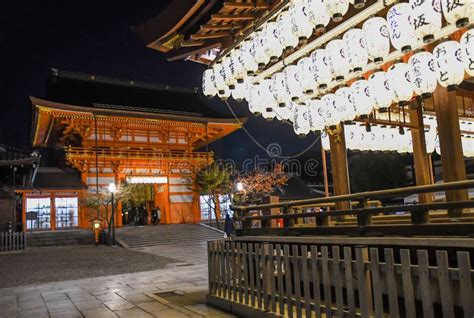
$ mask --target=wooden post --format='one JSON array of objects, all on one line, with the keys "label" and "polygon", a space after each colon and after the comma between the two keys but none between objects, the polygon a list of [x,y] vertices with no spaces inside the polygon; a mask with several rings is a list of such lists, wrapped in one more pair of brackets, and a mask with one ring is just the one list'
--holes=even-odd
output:
[{"label": "wooden post", "polygon": [[[262,215],[279,215],[280,213],[280,208],[268,208],[262,210]],[[279,202],[279,197],[277,196],[267,196],[262,199],[262,203],[264,204],[277,203]],[[262,220],[262,227],[275,228],[277,227],[277,221],[278,220],[275,219],[271,220]]]},{"label": "wooden post", "polygon": [[[427,185],[431,184],[431,169],[429,157],[426,151],[426,142],[421,105],[416,108],[409,110],[410,122],[414,127],[411,130],[413,145],[413,158],[414,160],[416,185]],[[423,224],[429,222],[429,215],[427,211],[412,213],[411,218],[413,224]],[[419,204],[432,203],[433,201],[431,193],[422,193],[418,194]]]},{"label": "wooden post", "polygon": [[329,195],[329,187],[327,169],[326,150],[322,147],[321,146],[322,162],[323,169],[324,185],[324,189],[325,197],[328,197]]},{"label": "wooden post", "polygon": [[[436,113],[441,152],[442,172],[444,182],[459,181],[466,180],[466,169],[463,154],[460,129],[456,101],[456,91],[449,91],[439,85],[433,95],[433,100]],[[446,191],[446,198],[447,202],[468,200],[468,193],[466,189],[461,190],[456,190]],[[449,217],[462,217],[462,209],[451,209],[447,211]]]},{"label": "wooden post", "polygon": [[[349,174],[348,170],[347,153],[345,141],[344,128],[343,123],[335,129],[329,132],[330,149],[331,159],[331,165],[333,188],[334,195],[342,195],[350,193]],[[336,202],[336,210],[346,210],[350,209],[350,201]]]}]

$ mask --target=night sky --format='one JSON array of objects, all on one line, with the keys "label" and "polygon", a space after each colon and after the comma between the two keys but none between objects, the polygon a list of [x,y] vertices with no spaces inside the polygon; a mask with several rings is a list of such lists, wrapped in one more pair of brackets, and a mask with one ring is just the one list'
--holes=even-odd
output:
[{"label": "night sky", "polygon": [[[30,146],[31,106],[27,96],[44,97],[47,77],[51,68],[122,79],[183,86],[200,86],[202,73],[204,66],[190,62],[167,62],[161,53],[147,48],[131,27],[141,23],[154,16],[170,2],[165,0],[153,1],[138,0],[130,1],[90,1],[23,0],[10,2],[10,8],[2,7],[0,37],[0,93],[2,97],[0,124],[0,143],[16,146]],[[316,139],[316,135],[311,134],[304,139],[297,138],[290,125],[276,122],[269,123],[248,113],[246,103],[238,103],[231,101],[232,106],[239,116],[249,116],[249,120],[245,126],[256,139],[265,147],[272,143],[279,143],[282,149],[282,155],[290,155],[302,151]],[[248,157],[256,155],[266,156],[242,130],[213,144],[209,149],[215,151],[218,158],[229,158],[239,162]],[[227,105],[215,99],[210,102],[211,107],[224,114],[228,115]],[[320,152],[318,142],[309,152]]]}]

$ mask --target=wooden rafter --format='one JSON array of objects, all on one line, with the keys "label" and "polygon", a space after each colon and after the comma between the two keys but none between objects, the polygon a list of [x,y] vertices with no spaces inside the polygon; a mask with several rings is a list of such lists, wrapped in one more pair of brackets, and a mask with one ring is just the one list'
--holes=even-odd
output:
[{"label": "wooden rafter", "polygon": [[223,31],[236,29],[240,29],[242,26],[239,24],[204,24],[206,25],[201,25],[200,28],[201,31]]},{"label": "wooden rafter", "polygon": [[237,15],[229,14],[214,14],[210,17],[215,20],[232,21],[250,20],[254,20],[255,16],[251,14],[245,14],[241,13],[243,14],[235,14]]},{"label": "wooden rafter", "polygon": [[213,33],[195,34],[191,35],[191,39],[193,40],[210,39],[223,38],[227,37],[232,36],[232,34],[228,32],[217,32]]},{"label": "wooden rafter", "polygon": [[271,7],[270,6],[269,4],[264,2],[250,3],[245,3],[234,1],[227,1],[225,2],[224,3],[224,7],[231,9],[252,9],[263,10],[267,10]]}]

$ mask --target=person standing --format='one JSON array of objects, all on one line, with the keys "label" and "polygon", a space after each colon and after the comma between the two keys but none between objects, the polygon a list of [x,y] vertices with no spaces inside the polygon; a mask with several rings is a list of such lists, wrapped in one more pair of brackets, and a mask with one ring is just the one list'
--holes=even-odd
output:
[{"label": "person standing", "polygon": [[154,209],[153,207],[152,214],[152,224],[155,226],[157,224],[158,218],[158,211],[156,207]]},{"label": "person standing", "polygon": [[233,233],[233,220],[230,218],[229,214],[226,214],[224,226],[224,231],[226,235],[227,238],[230,238]]},{"label": "person standing", "polygon": [[161,211],[159,207],[156,207],[157,217],[157,223],[159,224],[161,220]]}]

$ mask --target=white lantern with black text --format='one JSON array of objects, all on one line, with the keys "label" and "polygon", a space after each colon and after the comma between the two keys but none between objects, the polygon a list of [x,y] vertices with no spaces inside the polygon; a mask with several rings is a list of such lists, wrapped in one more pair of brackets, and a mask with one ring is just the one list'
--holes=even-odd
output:
[{"label": "white lantern with black text", "polygon": [[345,104],[345,112],[344,112],[342,120],[345,121],[350,121],[354,119],[357,115],[356,109],[354,103],[354,97],[352,89],[349,87],[340,87],[335,93],[337,100],[337,102],[342,102],[342,100]]},{"label": "white lantern with black text", "polygon": [[364,35],[365,43],[369,58],[376,63],[381,63],[384,59],[389,53],[390,48],[389,31],[387,22],[384,18],[380,17],[375,17],[369,19],[364,23],[362,28]]},{"label": "white lantern with black text", "polygon": [[230,52],[230,57],[229,57],[231,61],[229,64],[232,75],[237,81],[237,83],[243,83],[244,80],[246,76],[246,72],[243,63],[243,57],[240,49],[235,49]]},{"label": "white lantern with black text", "polygon": [[300,84],[297,79],[298,66],[294,65],[289,65],[284,69],[283,73],[285,77],[285,81],[286,89],[291,98],[292,101],[298,101],[299,99],[303,94],[303,90]]},{"label": "white lantern with black text", "polygon": [[261,85],[251,85],[249,88],[249,92],[248,99],[247,99],[250,112],[251,112],[255,115],[259,115],[262,113],[261,106],[262,105],[260,92],[259,86]]},{"label": "white lantern with black text", "polygon": [[231,91],[226,85],[223,90],[219,90],[217,96],[222,100],[226,101],[231,95]]},{"label": "white lantern with black text", "polygon": [[234,89],[237,82],[236,78],[234,76],[234,71],[233,69],[234,65],[232,59],[229,57],[231,56],[227,56],[223,58],[222,62],[223,70],[225,74],[224,78],[226,86],[230,89],[232,90]]},{"label": "white lantern with black text", "polygon": [[279,72],[275,73],[272,77],[272,81],[271,90],[273,94],[274,98],[277,103],[279,107],[283,107],[292,100],[287,89],[286,85],[285,76],[283,73]]},{"label": "white lantern with black text", "polygon": [[347,49],[345,41],[338,39],[329,42],[326,46],[326,50],[327,56],[330,62],[333,77],[338,81],[342,81],[349,74],[350,66],[347,57]]},{"label": "white lantern with black text", "polygon": [[271,80],[267,79],[261,82],[259,86],[259,92],[261,100],[261,108],[260,106],[262,117],[268,120],[272,120],[275,116],[274,110],[277,108],[277,104],[275,100],[271,91],[271,84],[272,84]]},{"label": "white lantern with black text", "polygon": [[256,61],[255,60],[253,52],[253,43],[251,39],[246,39],[243,43],[241,47],[241,52],[244,70],[246,71],[247,75],[252,76],[258,71],[258,65]]},{"label": "white lantern with black text", "polygon": [[424,98],[429,98],[435,90],[437,85],[437,76],[435,64],[434,57],[431,53],[423,51],[415,54],[411,56],[408,63],[411,67],[413,77],[412,78],[412,82],[414,86],[414,90],[415,94],[420,95]]},{"label": "white lantern with black text", "polygon": [[456,24],[457,27],[460,28],[466,27],[469,23],[474,21],[474,2],[471,0],[441,0],[441,5],[444,16],[447,21],[451,24]]},{"label": "white lantern with black text", "polygon": [[416,45],[417,37],[413,25],[411,25],[410,20],[411,6],[407,3],[399,3],[390,8],[387,14],[387,20],[389,28],[390,39],[393,47],[405,53],[412,50],[412,48]]},{"label": "white lantern with black text", "polygon": [[325,3],[327,11],[331,16],[333,20],[333,21],[338,22],[342,20],[344,15],[346,14],[349,8],[349,0],[332,0],[330,1],[322,1]]},{"label": "white lantern with black text", "polygon": [[274,111],[278,120],[287,121],[293,121],[294,119],[294,115],[295,107],[297,106],[294,102],[289,102],[283,107],[277,107]]},{"label": "white lantern with black text", "polygon": [[283,47],[280,42],[277,36],[277,22],[268,22],[264,25],[262,33],[266,36],[265,37],[264,49],[266,50],[266,54],[270,57],[270,61],[276,62],[281,55],[283,51]]},{"label": "white lantern with black text", "polygon": [[252,41],[253,47],[250,52],[254,52],[253,54],[255,61],[257,64],[259,69],[264,69],[265,65],[269,63],[270,59],[270,57],[265,49],[265,36],[266,35],[261,32],[257,32],[254,36]]},{"label": "white lantern with black text", "polygon": [[317,85],[318,89],[326,89],[332,80],[332,68],[330,60],[325,49],[318,49],[313,51],[310,57],[312,62],[312,67],[311,69]]},{"label": "white lantern with black text", "polygon": [[277,30],[276,28],[277,35],[283,48],[287,50],[291,50],[298,46],[298,37],[292,30],[292,22],[291,24],[292,17],[290,11],[284,11],[278,16],[277,23]]},{"label": "white lantern with black text", "polygon": [[366,47],[364,35],[361,29],[357,28],[349,30],[344,34],[343,38],[346,47],[347,59],[351,69],[355,72],[361,72],[368,62],[368,55]]},{"label": "white lantern with black text", "polygon": [[234,99],[239,102],[246,98],[247,93],[248,85],[247,83],[237,83],[236,82],[235,87],[232,91],[231,94]]},{"label": "white lantern with black text", "polygon": [[325,94],[321,99],[322,102],[324,106],[324,112],[325,112],[324,116],[325,122],[327,126],[334,126],[338,124],[339,123],[339,119],[336,106],[335,95],[333,94]]},{"label": "white lantern with black text", "polygon": [[412,80],[412,73],[411,68],[408,64],[404,63],[396,63],[390,67],[387,73],[387,76],[390,82],[391,87],[393,88],[394,94],[393,98],[394,102],[398,102],[401,107],[406,106],[411,99],[413,95],[414,86]]},{"label": "white lantern with black text", "polygon": [[371,93],[368,81],[366,80],[359,80],[354,82],[351,86],[354,96],[354,104],[358,115],[366,117],[366,115],[370,114],[375,106],[375,101],[373,96]]},{"label": "white lantern with black text", "polygon": [[203,93],[206,97],[211,98],[217,94],[217,90],[215,86],[215,82],[214,71],[212,68],[209,68],[204,71],[202,79],[202,89]]},{"label": "white lantern with black text", "polygon": [[460,42],[462,50],[462,57],[464,65],[465,72],[470,76],[474,76],[474,29],[470,29],[461,36]]},{"label": "white lantern with black text", "polygon": [[227,87],[226,82],[226,75],[225,73],[224,66],[221,62],[217,62],[213,67],[215,81],[215,85],[219,95],[225,95],[225,90],[229,88]]},{"label": "white lantern with black text", "polygon": [[369,78],[368,83],[369,81],[370,91],[374,97],[375,103],[375,108],[383,111],[390,107],[394,99],[395,95],[394,90],[392,86],[386,72],[380,71],[372,74]]},{"label": "white lantern with black text", "polygon": [[455,90],[459,84],[461,84],[464,78],[464,66],[462,58],[461,45],[455,41],[445,41],[434,48],[433,53],[437,73],[438,83],[442,86],[448,88],[448,90]]},{"label": "white lantern with black text", "polygon": [[321,32],[325,30],[325,27],[329,24],[330,20],[330,16],[322,0],[304,0],[305,6],[305,10],[307,17],[308,15],[309,20],[313,25],[317,32]]},{"label": "white lantern with black text", "polygon": [[293,126],[295,133],[301,137],[303,137],[307,135],[311,130],[310,121],[310,114],[308,106],[304,104],[300,104],[295,107],[294,115]]},{"label": "white lantern with black text", "polygon": [[296,74],[297,79],[303,90],[305,94],[313,94],[315,89],[317,85],[315,78],[312,71],[313,65],[312,61],[310,57],[306,57],[298,60],[297,66],[299,70]]},{"label": "white lantern with black text", "polygon": [[309,107],[311,122],[311,130],[314,131],[320,130],[324,129],[325,124],[325,120],[320,112],[320,108],[324,106],[320,99],[311,99],[311,100],[307,102]]},{"label": "white lantern with black text", "polygon": [[307,39],[312,35],[313,31],[313,26],[310,21],[305,11],[305,5],[303,1],[299,1],[291,4],[289,8],[291,19],[291,24],[292,32],[297,36],[300,43],[306,43]]},{"label": "white lantern with black text", "polygon": [[409,3],[411,5],[410,22],[414,29],[418,37],[422,39],[424,43],[431,43],[434,39],[434,34],[438,32],[441,29],[442,23],[441,7],[440,0],[410,0]]}]

